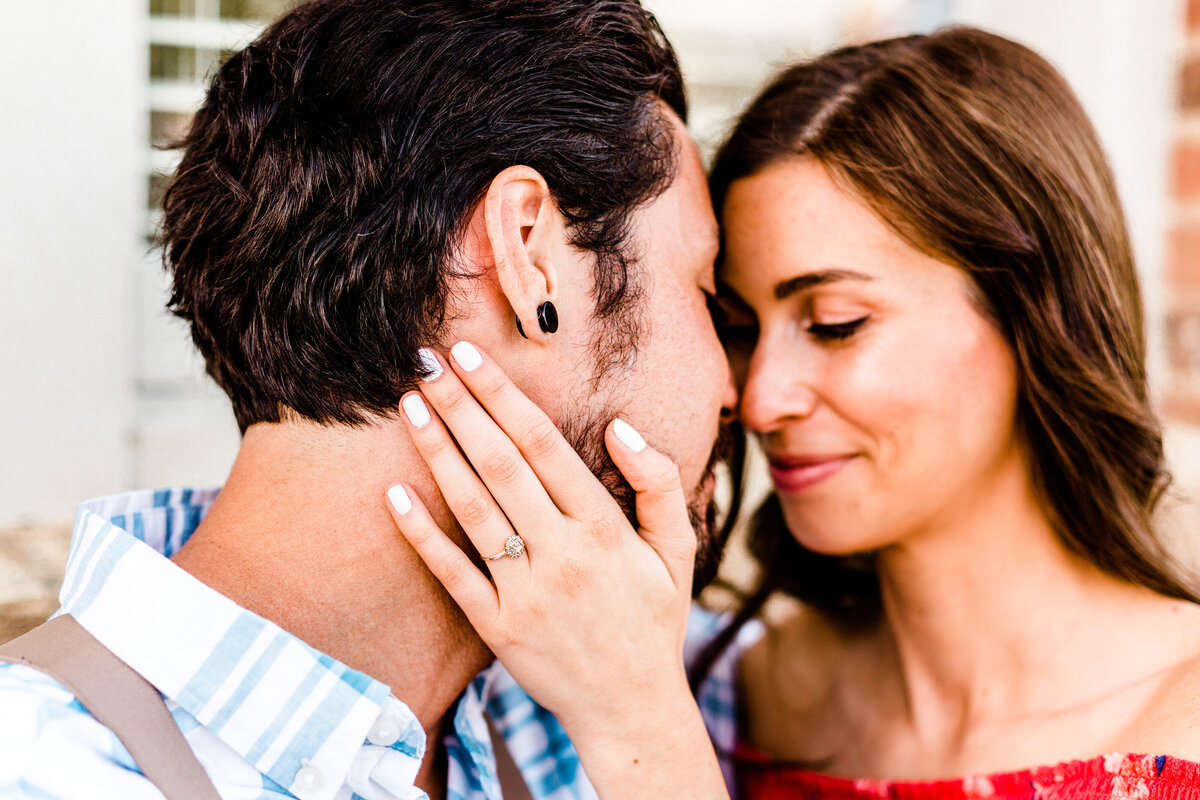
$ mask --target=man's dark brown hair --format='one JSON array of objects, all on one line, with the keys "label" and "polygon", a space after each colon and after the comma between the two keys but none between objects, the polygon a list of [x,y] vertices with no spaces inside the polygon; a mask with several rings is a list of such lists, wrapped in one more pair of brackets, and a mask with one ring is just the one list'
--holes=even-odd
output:
[{"label": "man's dark brown hair", "polygon": [[361,423],[369,413],[388,414],[421,375],[416,349],[435,340],[447,317],[447,277],[471,270],[451,261],[466,219],[497,173],[512,165],[525,164],[542,173],[577,245],[596,254],[597,353],[602,363],[634,342],[629,307],[636,293],[628,233],[630,213],[665,189],[674,175],[674,142],[659,101],[686,117],[681,77],[674,54],[654,19],[634,0],[317,0],[294,9],[221,67],[183,142],[183,159],[165,194],[162,233],[166,266],[174,273],[170,308],[187,321],[210,374],[230,396],[241,429],[291,413],[323,423]]}]

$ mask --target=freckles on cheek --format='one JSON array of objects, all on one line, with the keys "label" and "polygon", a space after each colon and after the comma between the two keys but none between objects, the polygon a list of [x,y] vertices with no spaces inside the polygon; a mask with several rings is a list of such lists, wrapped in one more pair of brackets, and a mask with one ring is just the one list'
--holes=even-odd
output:
[{"label": "freckles on cheek", "polygon": [[865,342],[828,374],[832,392],[842,399],[845,416],[878,433],[883,433],[895,428],[900,419],[927,405],[929,388],[926,378],[932,366],[929,352],[904,340],[881,340]]},{"label": "freckles on cheek", "polygon": [[889,354],[892,379],[875,388],[879,395],[891,398],[885,416],[891,425],[881,425],[896,448],[910,457],[930,462],[929,468],[936,471],[938,457],[958,462],[964,468],[986,450],[991,451],[1010,436],[1015,403],[1015,369],[1007,348],[996,331],[961,324],[939,336],[931,335]]},{"label": "freckles on cheek", "polygon": [[838,414],[865,434],[876,457],[888,461],[910,458],[948,436],[952,436],[971,394],[965,387],[973,370],[974,348],[960,338],[915,330],[907,332],[893,329],[889,335],[863,341],[840,362],[831,355],[838,367],[829,371],[827,381]]}]

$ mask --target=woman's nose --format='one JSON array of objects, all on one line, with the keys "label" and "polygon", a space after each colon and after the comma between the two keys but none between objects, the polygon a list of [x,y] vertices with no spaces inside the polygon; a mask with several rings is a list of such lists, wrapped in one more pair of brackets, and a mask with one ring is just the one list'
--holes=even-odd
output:
[{"label": "woman's nose", "polygon": [[760,342],[751,359],[741,390],[738,417],[747,428],[763,434],[776,429],[786,421],[806,418],[812,414],[817,405],[817,394],[813,388],[811,379],[793,354],[783,353]]}]

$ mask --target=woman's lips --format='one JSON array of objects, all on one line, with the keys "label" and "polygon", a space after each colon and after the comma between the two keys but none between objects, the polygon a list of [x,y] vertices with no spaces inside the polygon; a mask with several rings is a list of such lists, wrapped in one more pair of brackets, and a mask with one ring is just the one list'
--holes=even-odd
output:
[{"label": "woman's lips", "polygon": [[812,487],[839,472],[855,456],[815,456],[797,457],[769,456],[771,477],[777,489],[786,492],[796,492]]}]

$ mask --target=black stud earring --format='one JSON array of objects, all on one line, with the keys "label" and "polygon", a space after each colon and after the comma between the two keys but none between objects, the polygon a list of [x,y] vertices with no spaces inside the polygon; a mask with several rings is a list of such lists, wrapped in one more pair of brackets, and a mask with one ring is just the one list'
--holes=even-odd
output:
[{"label": "black stud earring", "polygon": [[551,302],[547,301],[540,305],[537,310],[538,321],[541,329],[544,333],[553,334],[558,330],[559,320],[556,308]]},{"label": "black stud earring", "polygon": [[[537,315],[540,329],[545,333],[552,334],[558,330],[559,320],[556,308],[551,302],[547,301],[540,305],[537,310]],[[528,339],[528,337],[524,331],[519,316],[515,317],[515,319],[518,331],[523,338]]]}]

